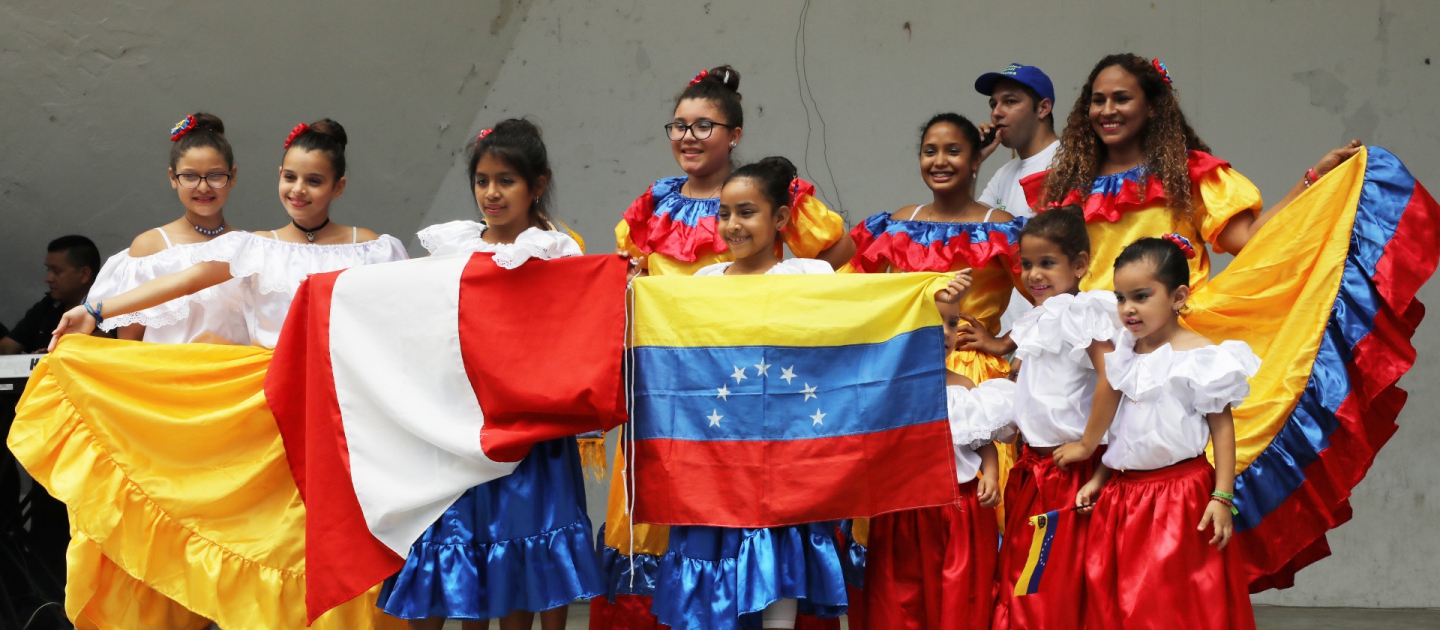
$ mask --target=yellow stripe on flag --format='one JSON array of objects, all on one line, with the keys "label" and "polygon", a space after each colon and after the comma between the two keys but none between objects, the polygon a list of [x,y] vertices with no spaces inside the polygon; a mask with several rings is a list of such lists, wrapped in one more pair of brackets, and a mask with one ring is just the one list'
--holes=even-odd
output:
[{"label": "yellow stripe on flag", "polygon": [[[933,297],[953,275],[936,273],[910,273],[906,274],[735,276],[705,277],[658,276],[638,279],[635,283],[635,346],[681,347],[760,346],[823,347],[884,342],[900,334],[941,323]],[[667,324],[675,320],[688,322],[682,331]]]}]

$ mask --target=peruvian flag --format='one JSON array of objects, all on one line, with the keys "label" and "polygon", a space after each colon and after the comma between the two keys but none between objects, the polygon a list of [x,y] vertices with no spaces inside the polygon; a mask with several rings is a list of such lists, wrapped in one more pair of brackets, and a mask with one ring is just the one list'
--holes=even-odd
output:
[{"label": "peruvian flag", "polygon": [[620,425],[626,418],[621,377],[625,330],[626,263],[616,256],[588,256],[531,261],[513,270],[498,268],[490,254],[479,253],[373,265],[311,276],[295,297],[266,378],[266,397],[280,429],[291,470],[306,506],[306,584],[309,621],[370,588],[401,568],[411,545],[467,488],[510,474],[534,443]]}]

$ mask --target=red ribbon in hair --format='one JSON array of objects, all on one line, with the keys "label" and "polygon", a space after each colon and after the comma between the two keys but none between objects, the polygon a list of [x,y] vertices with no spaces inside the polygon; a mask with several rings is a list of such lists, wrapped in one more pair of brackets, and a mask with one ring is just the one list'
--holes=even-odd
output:
[{"label": "red ribbon in hair", "polygon": [[295,139],[310,129],[309,125],[305,123],[299,123],[290,132],[284,144],[284,148],[288,150],[291,146]]},{"label": "red ribbon in hair", "polygon": [[700,82],[709,75],[708,70],[702,70],[690,81],[689,85],[694,85]]},{"label": "red ribbon in hair", "polygon": [[490,128],[485,128],[480,131],[476,139],[477,142],[481,141],[491,133],[494,131]]},{"label": "red ribbon in hair", "polygon": [[1196,252],[1189,239],[1177,233],[1164,234],[1162,238],[1171,242],[1181,249],[1187,259],[1192,259],[1196,256]]},{"label": "red ribbon in hair", "polygon": [[194,115],[188,115],[172,128],[170,138],[174,143],[190,132],[194,130],[196,123]]}]

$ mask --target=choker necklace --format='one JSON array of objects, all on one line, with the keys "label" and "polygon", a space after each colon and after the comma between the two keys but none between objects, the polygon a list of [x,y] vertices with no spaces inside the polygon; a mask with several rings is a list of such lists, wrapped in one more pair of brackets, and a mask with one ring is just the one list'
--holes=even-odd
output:
[{"label": "choker necklace", "polygon": [[301,231],[305,232],[308,242],[315,243],[316,235],[315,233],[324,228],[329,222],[328,216],[326,220],[314,228],[304,228],[292,219],[292,225]]},{"label": "choker necklace", "polygon": [[186,217],[187,222],[190,222],[193,228],[200,234],[211,237],[221,234],[227,229],[226,223],[222,220],[221,224],[216,228],[212,229],[203,228]]}]

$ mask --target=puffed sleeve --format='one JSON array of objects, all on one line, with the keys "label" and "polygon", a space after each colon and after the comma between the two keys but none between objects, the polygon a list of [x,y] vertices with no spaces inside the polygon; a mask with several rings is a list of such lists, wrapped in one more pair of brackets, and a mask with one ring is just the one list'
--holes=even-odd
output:
[{"label": "puffed sleeve", "polygon": [[839,242],[846,234],[844,219],[815,197],[813,185],[797,178],[793,184],[791,220],[784,232],[784,242],[796,257],[805,258],[815,258],[822,252]]},{"label": "puffed sleeve", "polygon": [[438,256],[479,251],[483,248],[483,226],[475,221],[459,220],[429,226],[419,231],[417,235],[422,246],[433,256]]},{"label": "puffed sleeve", "polygon": [[1073,295],[1058,295],[1046,301],[1035,314],[1017,321],[1012,332],[1012,339],[1017,345],[1016,356],[1022,359],[1034,358],[1045,352],[1057,353],[1083,368],[1093,369],[1087,350],[1094,341],[1112,341],[1121,327],[1114,293],[1109,291],[1089,291]]},{"label": "puffed sleeve", "polygon": [[1250,395],[1249,379],[1258,371],[1261,361],[1246,343],[1234,340],[1190,351],[1185,361],[1178,364],[1170,374],[1171,381],[1182,381],[1192,392],[1192,406],[1201,414],[1219,413],[1229,406],[1237,405]]},{"label": "puffed sleeve", "polygon": [[1210,244],[1216,252],[1225,253],[1217,243],[1217,238],[1232,218],[1244,212],[1259,213],[1263,208],[1263,201],[1260,191],[1250,180],[1235,170],[1226,162],[1202,152],[1192,150],[1189,162],[1194,210],[1193,217],[1194,226],[1205,242]]},{"label": "puffed sleeve", "polygon": [[990,379],[972,389],[956,386],[947,386],[947,404],[953,444],[975,450],[993,441],[1009,441],[1016,433],[1013,405],[1016,391],[1016,384],[1006,379]]}]

